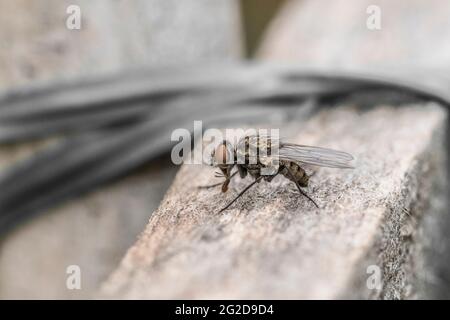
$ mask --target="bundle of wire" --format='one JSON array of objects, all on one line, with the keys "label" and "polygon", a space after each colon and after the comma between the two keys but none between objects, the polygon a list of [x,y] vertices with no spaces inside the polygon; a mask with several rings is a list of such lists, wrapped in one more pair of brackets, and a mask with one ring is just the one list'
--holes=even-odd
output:
[{"label": "bundle of wire", "polygon": [[420,76],[404,73],[361,74],[304,70],[293,66],[277,66],[260,64],[242,63],[243,64],[160,68],[134,72],[128,72],[95,79],[83,79],[73,82],[18,88],[0,95],[0,143],[5,145],[27,141],[56,137],[56,141],[25,159],[4,168],[0,175],[0,233],[4,233],[19,222],[63,201],[78,196],[95,187],[129,173],[144,164],[154,161],[171,150],[170,135],[175,128],[191,128],[193,120],[203,120],[204,129],[214,126],[224,127],[228,124],[257,123],[279,116],[289,117],[290,112],[307,100],[320,101],[337,98],[358,92],[385,90],[405,93],[417,98],[437,101],[446,106],[450,104],[449,80],[438,73],[420,71]]}]

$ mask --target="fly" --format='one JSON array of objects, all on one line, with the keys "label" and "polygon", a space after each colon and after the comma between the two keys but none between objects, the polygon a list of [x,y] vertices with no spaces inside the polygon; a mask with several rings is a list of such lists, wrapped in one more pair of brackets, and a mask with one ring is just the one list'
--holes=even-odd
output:
[{"label": "fly", "polygon": [[[302,166],[305,164],[309,165],[325,167],[346,169],[354,167],[349,163],[353,160],[353,156],[345,152],[326,148],[288,143],[266,136],[251,135],[240,138],[235,147],[225,140],[214,149],[211,154],[211,165],[219,168],[221,171],[216,173],[216,177],[224,177],[226,181],[201,188],[207,188],[221,185],[222,192],[226,192],[231,179],[238,174],[242,179],[249,175],[255,179],[219,212],[221,212],[227,209],[248,190],[257,183],[263,180],[270,182],[278,175],[282,175],[290,181],[294,182],[300,194],[304,196],[318,208],[317,203],[301,189],[308,186],[309,179],[312,175],[308,175]],[[238,171],[232,172],[233,167],[236,167]]]}]

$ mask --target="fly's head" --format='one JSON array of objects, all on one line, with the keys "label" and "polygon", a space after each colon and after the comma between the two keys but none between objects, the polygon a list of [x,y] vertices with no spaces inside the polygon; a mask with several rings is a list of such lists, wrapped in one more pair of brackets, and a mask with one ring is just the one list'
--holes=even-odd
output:
[{"label": "fly's head", "polygon": [[219,144],[216,148],[212,150],[211,155],[211,164],[216,167],[219,168],[226,180],[229,181],[231,175],[231,171],[235,164],[235,159],[233,146],[227,141],[225,140]]}]

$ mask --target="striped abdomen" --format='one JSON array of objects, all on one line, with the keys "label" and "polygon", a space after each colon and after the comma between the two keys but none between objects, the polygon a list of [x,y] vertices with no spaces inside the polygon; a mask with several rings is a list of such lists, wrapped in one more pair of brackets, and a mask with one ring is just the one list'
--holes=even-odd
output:
[{"label": "striped abdomen", "polygon": [[287,178],[292,181],[293,180],[287,169],[288,167],[294,177],[294,179],[298,182],[301,187],[307,187],[308,185],[309,176],[306,174],[305,170],[301,168],[298,164],[294,162],[284,161],[280,161],[282,165],[287,168],[283,168],[280,172],[282,174]]}]

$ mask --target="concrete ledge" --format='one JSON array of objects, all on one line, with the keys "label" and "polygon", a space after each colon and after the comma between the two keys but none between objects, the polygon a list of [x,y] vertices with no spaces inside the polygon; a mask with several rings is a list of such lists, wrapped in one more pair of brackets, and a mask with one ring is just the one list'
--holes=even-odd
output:
[{"label": "concrete ledge", "polygon": [[[437,211],[429,208],[443,207],[445,202],[445,163],[444,139],[446,112],[436,104],[429,103],[425,105],[407,105],[397,108],[381,105],[362,111],[348,104],[318,112],[306,122],[295,125],[296,133],[290,140],[308,144],[324,146],[351,152],[357,158],[355,170],[318,169],[307,191],[323,208],[319,210],[304,198],[298,195],[293,184],[279,177],[270,184],[262,183],[246,194],[228,210],[218,215],[217,211],[250,181],[235,180],[228,194],[221,194],[219,189],[198,191],[195,186],[216,182],[211,168],[198,166],[183,166],[158,209],[154,213],[139,240],[128,252],[120,266],[103,286],[100,296],[110,298],[289,298],[405,298],[423,295],[424,291],[417,275],[425,265],[418,242],[425,237],[416,235],[421,231],[434,232],[433,228],[425,229],[421,228],[423,217],[437,217]],[[369,265],[379,267],[381,272],[381,289],[369,289],[367,285]]]}]

